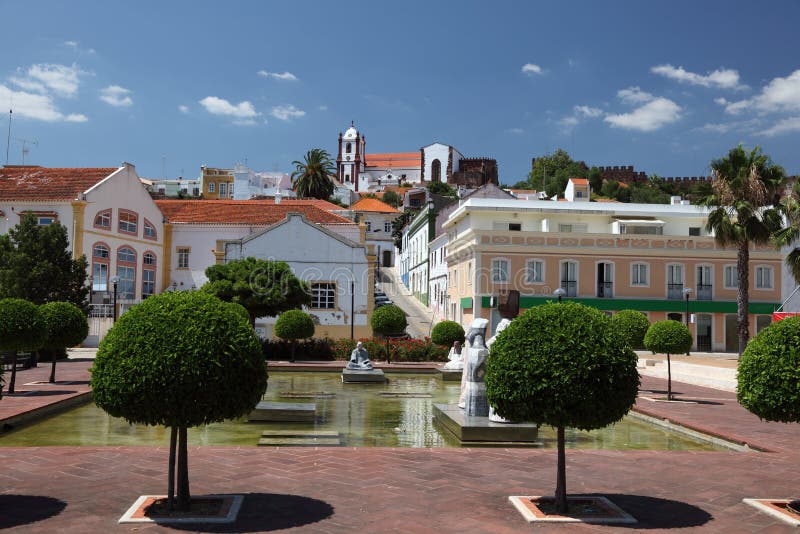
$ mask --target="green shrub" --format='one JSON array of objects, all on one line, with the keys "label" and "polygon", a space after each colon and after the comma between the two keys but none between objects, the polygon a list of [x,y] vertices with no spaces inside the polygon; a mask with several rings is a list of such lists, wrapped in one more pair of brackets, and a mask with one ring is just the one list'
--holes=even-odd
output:
[{"label": "green shrub", "polygon": [[800,317],[790,317],[771,324],[750,341],[739,362],[738,373],[737,400],[747,409],[763,420],[785,422],[800,422]]},{"label": "green shrub", "polygon": [[[295,342],[295,359],[307,360],[328,361],[334,360],[334,346],[336,342],[330,338],[316,339],[312,339]],[[262,349],[266,360],[286,360],[291,358],[292,348],[292,342],[278,339],[266,339],[262,341]]]},{"label": "green shrub", "polygon": [[[433,343],[427,336],[424,340],[410,339],[388,339],[390,358],[395,361],[408,362],[437,361],[447,361],[448,349]],[[348,337],[334,341],[332,347],[334,360],[344,361],[349,360],[352,351],[355,347],[357,341],[361,341],[371,359],[380,354],[385,354],[386,339],[382,341],[375,338],[363,338],[352,342]]]},{"label": "green shrub", "polygon": [[401,334],[407,326],[407,320],[404,312],[398,307],[394,305],[386,305],[374,310],[370,321],[373,332],[383,335]]},{"label": "green shrub", "polygon": [[305,339],[313,337],[315,329],[312,318],[306,313],[301,310],[288,310],[280,315],[275,324],[273,332],[275,336],[284,340],[292,340]]},{"label": "green shrub", "polygon": [[691,349],[692,341],[692,337],[688,328],[682,322],[671,320],[665,320],[653,323],[648,329],[645,335],[644,344],[646,349],[657,353],[672,354],[678,354],[687,352]]},{"label": "green shrub", "polygon": [[432,328],[431,338],[433,342],[442,345],[449,347],[456,341],[463,343],[465,338],[465,332],[462,326],[458,322],[446,320],[438,323]]},{"label": "green shrub", "polygon": [[626,340],[631,348],[636,349],[644,348],[644,338],[649,327],[650,323],[647,317],[644,313],[634,310],[623,310],[611,316],[611,324],[613,329]]},{"label": "green shrub", "polygon": [[11,376],[9,382],[8,393],[14,393],[15,389],[16,369],[16,355],[18,351],[35,350],[41,347],[47,336],[46,326],[38,306],[24,299],[12,298],[0,299],[0,352],[9,352],[13,354]]},{"label": "green shrub", "polygon": [[498,336],[492,345],[486,368],[486,391],[489,402],[500,416],[515,421],[528,421],[557,427],[558,457],[556,500],[560,511],[566,510],[566,490],[564,458],[565,427],[589,430],[600,428],[620,420],[635,402],[639,384],[636,355],[620,336],[613,332],[610,321],[601,311],[573,302],[543,304],[530,309],[515,319]]},{"label": "green shrub", "polygon": [[86,316],[80,308],[68,302],[49,302],[39,307],[46,326],[47,335],[42,347],[49,355],[52,363],[49,383],[55,383],[57,352],[81,343],[88,336],[88,321]]},{"label": "green shrub", "polygon": [[189,507],[186,428],[239,417],[249,412],[260,401],[267,385],[267,373],[260,342],[248,321],[235,309],[206,293],[196,292],[168,292],[150,297],[123,314],[101,342],[91,373],[91,381],[95,404],[113,416],[125,418],[128,422],[172,427],[171,451],[178,447],[177,495],[179,509]]}]

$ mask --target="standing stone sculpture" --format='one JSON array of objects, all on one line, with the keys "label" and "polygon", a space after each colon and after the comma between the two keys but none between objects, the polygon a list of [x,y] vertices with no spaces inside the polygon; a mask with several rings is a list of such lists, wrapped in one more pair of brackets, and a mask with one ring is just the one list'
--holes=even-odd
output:
[{"label": "standing stone sculpture", "polygon": [[[493,336],[486,342],[486,345],[490,350],[492,345],[500,333],[507,327],[511,324],[511,320],[504,318],[498,323],[495,331],[495,335]],[[490,405],[488,416],[490,421],[495,422],[506,423],[510,423],[511,421],[501,417],[495,413],[494,408]]]},{"label": "standing stone sculpture", "polygon": [[488,416],[489,408],[484,382],[486,367],[486,361],[489,352],[485,344],[485,336],[488,320],[481,318],[474,320],[467,335],[467,340],[469,347],[466,352],[464,371],[465,384],[464,391],[464,403],[465,415],[484,417]]},{"label": "standing stone sculpture", "polygon": [[363,347],[363,343],[359,341],[356,346],[356,348],[352,351],[350,359],[345,369],[354,370],[373,370],[373,365],[369,359],[367,350]]},{"label": "standing stone sculpture", "polygon": [[462,347],[460,341],[455,341],[448,355],[449,361],[444,365],[443,369],[458,370],[462,370],[464,366],[464,362],[462,356]]}]

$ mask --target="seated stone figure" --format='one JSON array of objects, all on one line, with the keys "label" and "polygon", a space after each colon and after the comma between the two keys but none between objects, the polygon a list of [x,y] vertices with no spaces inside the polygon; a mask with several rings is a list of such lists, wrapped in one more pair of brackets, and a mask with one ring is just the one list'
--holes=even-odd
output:
[{"label": "seated stone figure", "polygon": [[448,362],[444,365],[444,369],[453,370],[462,370],[464,365],[462,354],[462,347],[460,341],[455,341],[448,355]]},{"label": "seated stone figure", "polygon": [[352,370],[373,370],[373,365],[369,359],[367,350],[363,347],[363,343],[359,341],[356,346],[356,348],[352,351],[350,360],[347,364],[346,368]]}]

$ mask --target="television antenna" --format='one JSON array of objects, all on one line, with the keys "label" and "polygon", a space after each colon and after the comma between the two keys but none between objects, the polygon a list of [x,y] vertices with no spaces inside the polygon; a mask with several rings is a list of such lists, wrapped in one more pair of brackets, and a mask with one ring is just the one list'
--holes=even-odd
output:
[{"label": "television antenna", "polygon": [[14,138],[14,140],[22,144],[22,165],[25,165],[25,160],[30,151],[29,145],[33,145],[38,146],[38,140],[31,140],[19,138]]}]

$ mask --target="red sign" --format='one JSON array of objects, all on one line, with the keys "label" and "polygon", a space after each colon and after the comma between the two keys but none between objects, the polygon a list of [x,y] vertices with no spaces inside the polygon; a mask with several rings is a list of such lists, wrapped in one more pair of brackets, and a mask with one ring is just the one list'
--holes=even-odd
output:
[{"label": "red sign", "polygon": [[790,317],[799,316],[800,312],[773,312],[772,316],[773,320],[773,322],[776,321]]}]

